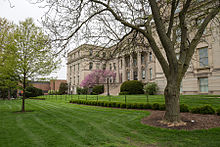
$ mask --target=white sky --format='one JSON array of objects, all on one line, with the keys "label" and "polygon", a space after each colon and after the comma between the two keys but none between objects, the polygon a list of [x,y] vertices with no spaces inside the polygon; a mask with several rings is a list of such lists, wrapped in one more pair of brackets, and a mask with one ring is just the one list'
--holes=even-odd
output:
[{"label": "white sky", "polygon": [[[27,1],[29,0],[10,0],[11,4],[14,7],[12,8],[11,9],[10,4],[8,0],[0,0],[0,17],[3,17],[9,20],[15,22],[13,23],[17,23],[20,21],[24,21],[26,18],[31,17],[33,18],[37,26],[38,25],[39,27],[40,23],[39,22],[41,18],[46,10],[42,9],[44,8],[39,8],[37,5],[31,4]],[[64,57],[62,63],[62,64],[60,69],[55,73],[52,73],[50,77],[55,77],[59,79],[66,79],[66,61]]]}]

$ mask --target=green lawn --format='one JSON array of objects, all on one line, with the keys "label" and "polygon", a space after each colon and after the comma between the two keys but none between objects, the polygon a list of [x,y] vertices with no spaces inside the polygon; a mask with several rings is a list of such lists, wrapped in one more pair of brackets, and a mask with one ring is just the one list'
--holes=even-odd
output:
[{"label": "green lawn", "polygon": [[169,146],[173,147],[188,146],[193,146],[216,147],[220,146],[220,128],[211,129],[207,130],[187,131],[172,130],[156,128],[147,126],[140,123],[141,118],[149,115],[149,112],[144,111],[121,109],[115,109],[91,106],[78,105],[67,103],[67,101],[51,99],[47,100],[26,100],[26,110],[30,110],[34,112],[18,113],[14,112],[21,110],[21,101],[19,100],[4,101],[0,100],[0,147],[38,146],[53,146],[76,146],[106,147],[104,146],[113,147],[131,147],[135,146],[139,147],[144,146]]},{"label": "green lawn", "polygon": [[[183,104],[183,103],[188,105],[191,108],[197,106],[202,106],[207,104],[211,105],[214,109],[220,108],[220,96],[218,95],[181,95],[180,99],[180,103]],[[125,102],[125,96],[121,95],[117,96],[109,96],[86,95],[55,95],[47,95],[43,96],[39,96],[42,97],[49,99],[47,100],[56,101],[68,101],[72,99],[76,99],[85,100],[87,96],[87,100],[96,100],[98,99],[100,101],[110,101]],[[147,99],[146,95],[127,95],[126,98],[126,102],[129,103],[139,102],[143,103],[147,103]],[[164,96],[162,95],[150,95],[148,98],[149,103],[165,103]]]}]

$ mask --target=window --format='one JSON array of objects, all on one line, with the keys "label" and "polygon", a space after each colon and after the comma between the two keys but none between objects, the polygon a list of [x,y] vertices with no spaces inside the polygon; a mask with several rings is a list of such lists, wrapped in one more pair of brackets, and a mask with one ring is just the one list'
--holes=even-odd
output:
[{"label": "window", "polygon": [[126,67],[130,67],[130,58],[126,58],[125,63],[126,61]]},{"label": "window", "polygon": [[70,66],[70,76],[72,72],[72,66]]},{"label": "window", "polygon": [[103,58],[106,57],[106,53],[104,51],[102,55],[103,55]]},{"label": "window", "polygon": [[103,64],[102,69],[105,70],[106,70],[106,64]]},{"label": "window", "polygon": [[80,80],[78,75],[78,83],[79,85],[79,80]]},{"label": "window", "polygon": [[96,69],[99,69],[100,67],[100,63],[97,63],[96,65]]},{"label": "window", "polygon": [[78,72],[80,68],[80,63],[78,63]]},{"label": "window", "polygon": [[133,66],[137,66],[137,58],[135,56],[133,59]]},{"label": "window", "polygon": [[199,78],[199,84],[200,92],[206,92],[207,94],[208,90],[208,78]]},{"label": "window", "polygon": [[152,61],[152,52],[149,52],[149,61]]},{"label": "window", "polygon": [[75,84],[75,75],[74,77],[74,86]]},{"label": "window", "polygon": [[137,80],[138,80],[138,75],[137,71],[134,71],[133,74],[134,78],[132,79]]},{"label": "window", "polygon": [[130,80],[130,72],[128,70],[127,75],[127,80]]},{"label": "window", "polygon": [[206,47],[204,48],[199,49],[199,59],[200,67],[207,67],[208,65],[208,48]]},{"label": "window", "polygon": [[150,81],[152,78],[152,69],[151,67],[149,71],[150,73]]},{"label": "window", "polygon": [[121,69],[123,65],[123,61],[121,59]]},{"label": "window", "polygon": [[78,53],[78,57],[80,57],[80,50]]},{"label": "window", "polygon": [[93,63],[91,61],[89,64],[89,70],[92,70],[93,66]]},{"label": "window", "polygon": [[75,71],[75,64],[74,66],[74,73]]},{"label": "window", "polygon": [[113,67],[115,71],[116,69],[116,63],[113,63]]},{"label": "window", "polygon": [[112,70],[112,65],[111,63],[109,69]]},{"label": "window", "polygon": [[144,61],[145,59],[143,54],[141,54],[141,64],[144,64]]},{"label": "window", "polygon": [[108,79],[110,79],[110,83],[113,83],[112,77],[110,78]]},{"label": "window", "polygon": [[92,56],[93,52],[91,48],[89,51],[89,55]]},{"label": "window", "polygon": [[142,69],[142,79],[145,79],[146,73],[144,69]]}]

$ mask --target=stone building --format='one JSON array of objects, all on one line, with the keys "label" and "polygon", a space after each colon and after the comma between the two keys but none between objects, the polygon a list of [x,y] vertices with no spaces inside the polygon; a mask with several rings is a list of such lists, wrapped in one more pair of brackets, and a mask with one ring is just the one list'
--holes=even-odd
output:
[{"label": "stone building", "polygon": [[[127,80],[139,80],[145,83],[152,82],[156,82],[159,87],[159,93],[163,93],[163,91],[166,85],[166,80],[161,67],[158,61],[150,48],[137,48],[134,50],[125,51],[119,54],[116,54],[112,59],[108,60],[97,60],[89,58],[93,56],[105,57],[109,50],[112,50],[112,48],[108,49],[104,49],[96,46],[84,44],[80,46],[72,51],[68,53],[67,74],[67,82],[69,85],[71,93],[76,94],[76,87],[80,87],[81,82],[92,70],[97,69],[103,69],[114,70],[116,73],[116,78],[115,82],[111,84],[110,89],[110,94],[119,94],[120,84]],[[182,94],[220,94],[220,30],[219,26],[209,29],[207,28],[200,42],[197,47],[192,60],[189,68],[181,83],[181,90],[180,88]],[[177,53],[177,59],[178,57],[178,51]]]}]

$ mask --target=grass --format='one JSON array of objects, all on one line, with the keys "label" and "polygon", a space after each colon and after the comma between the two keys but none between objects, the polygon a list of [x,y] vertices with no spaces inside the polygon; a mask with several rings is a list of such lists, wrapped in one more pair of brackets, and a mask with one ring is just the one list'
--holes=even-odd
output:
[{"label": "grass", "polygon": [[156,128],[141,124],[140,120],[144,117],[149,115],[149,112],[145,111],[130,110],[124,109],[115,109],[99,107],[89,106],[70,104],[63,100],[55,100],[51,98],[46,100],[26,100],[26,110],[34,112],[15,113],[21,109],[21,101],[19,100],[4,101],[0,99],[0,146],[5,147],[44,146],[69,146],[84,147],[88,146],[95,147],[120,147],[163,146],[179,147],[184,146],[203,146],[216,147],[220,146],[220,128],[216,128],[207,130],[187,131],[172,130]]},{"label": "grass", "polygon": [[[181,95],[180,98],[180,103],[188,105],[190,108],[198,106],[203,106],[207,104],[212,106],[212,107],[216,109],[220,108],[220,100],[219,95]],[[49,99],[47,100],[56,101],[68,101],[72,99],[89,100],[111,101],[121,102],[125,102],[125,97],[124,95],[114,96],[108,96],[86,95],[46,95],[44,96],[39,96],[42,97]],[[126,98],[126,102],[129,103],[147,103],[147,99],[146,95],[127,95]],[[149,103],[153,104],[154,103],[158,103],[163,104],[165,103],[164,96],[162,95],[150,95],[148,98]]]}]

